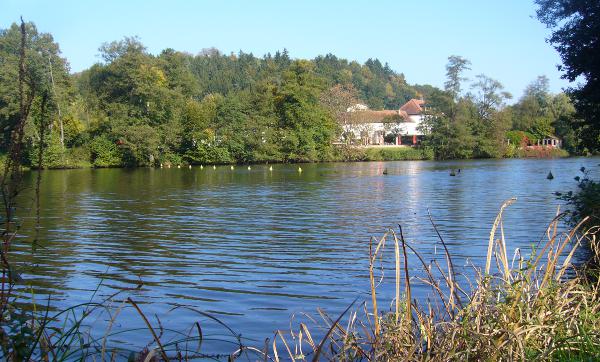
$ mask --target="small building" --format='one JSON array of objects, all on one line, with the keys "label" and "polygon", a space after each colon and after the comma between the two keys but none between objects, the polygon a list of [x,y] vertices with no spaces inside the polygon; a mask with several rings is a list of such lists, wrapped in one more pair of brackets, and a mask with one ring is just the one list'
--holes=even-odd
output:
[{"label": "small building", "polygon": [[370,110],[366,105],[358,104],[348,108],[347,111],[350,115],[347,122],[344,126],[344,134],[346,138],[350,138],[354,141],[359,140],[360,144],[365,145],[415,145],[419,143],[422,138],[423,134],[421,127],[423,121],[425,117],[424,101],[417,99],[411,99],[397,110]]},{"label": "small building", "polygon": [[553,148],[561,148],[562,146],[562,140],[554,136],[551,136],[537,141],[537,146],[541,146]]}]

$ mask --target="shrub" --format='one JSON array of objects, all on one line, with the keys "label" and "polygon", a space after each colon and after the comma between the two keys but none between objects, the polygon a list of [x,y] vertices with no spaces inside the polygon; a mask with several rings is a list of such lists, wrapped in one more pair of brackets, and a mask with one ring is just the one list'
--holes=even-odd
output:
[{"label": "shrub", "polygon": [[568,157],[569,153],[564,149],[548,147],[538,146],[532,146],[519,149],[517,149],[513,157],[528,158],[545,158],[564,157]]},{"label": "shrub", "polygon": [[529,142],[534,140],[536,137],[532,134],[528,132],[516,130],[512,130],[507,132],[506,133],[506,137],[509,141],[510,139],[510,144],[518,147],[522,147],[528,145]]},{"label": "shrub", "polygon": [[392,147],[388,148],[368,148],[366,151],[366,155],[365,159],[369,161],[388,161],[411,160],[426,160],[433,159],[433,153],[431,149],[427,148],[398,147],[397,147]]},{"label": "shrub", "polygon": [[118,167],[122,165],[122,154],[115,142],[112,141],[103,135],[94,138],[90,144],[90,157],[93,167]]},{"label": "shrub", "polygon": [[[564,194],[557,191],[556,195],[561,199],[565,201],[569,207],[570,221],[574,226],[587,217],[590,218],[584,223],[583,228],[588,229],[594,225],[600,225],[600,183],[595,181],[590,178],[589,171],[585,167],[581,167],[580,172],[583,174],[574,178],[577,183],[577,192],[570,191]],[[599,232],[596,229],[594,233]]]}]

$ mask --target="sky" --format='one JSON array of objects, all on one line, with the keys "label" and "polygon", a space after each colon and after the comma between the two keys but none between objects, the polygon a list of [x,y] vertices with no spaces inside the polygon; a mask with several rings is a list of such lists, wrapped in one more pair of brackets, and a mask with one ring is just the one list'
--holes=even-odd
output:
[{"label": "sky", "polygon": [[429,84],[442,87],[445,80],[445,66],[449,55],[460,55],[472,61],[472,70],[466,75],[472,78],[481,73],[498,80],[518,99],[527,85],[540,75],[549,77],[551,92],[556,93],[569,85],[556,68],[561,58],[546,40],[551,32],[535,18],[535,5],[532,0],[431,0],[427,1],[302,0],[168,0],[78,0],[0,0],[0,28],[7,28],[21,17],[35,23],[39,31],[52,33],[74,72],[81,71],[100,61],[98,48],[102,43],[121,39],[125,36],[138,36],[152,54],[156,54],[167,47],[195,54],[204,48],[215,47],[226,53],[242,51],[260,56],[287,48],[292,58],[309,58],[330,53],[342,58],[363,62],[370,58],[377,58],[405,76],[410,84]]}]

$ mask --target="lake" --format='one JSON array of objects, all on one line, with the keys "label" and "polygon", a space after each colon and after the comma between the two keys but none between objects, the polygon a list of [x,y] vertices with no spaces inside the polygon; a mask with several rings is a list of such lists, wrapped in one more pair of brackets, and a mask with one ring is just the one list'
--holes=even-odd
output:
[{"label": "lake", "polygon": [[[30,237],[21,237],[15,245],[23,278],[35,286],[37,303],[45,305],[50,294],[52,306],[59,309],[93,300],[98,301],[122,289],[111,304],[116,310],[128,296],[135,300],[155,325],[157,316],[164,327],[184,332],[200,319],[207,337],[227,340],[227,330],[184,306],[211,314],[259,347],[278,329],[289,329],[291,316],[306,312],[315,315],[319,306],[335,317],[358,296],[360,302],[369,299],[368,257],[370,236],[379,237],[388,229],[402,225],[407,241],[428,261],[441,258],[441,245],[428,218],[429,211],[437,224],[458,267],[468,271],[467,263],[483,266],[491,225],[503,201],[516,196],[518,201],[505,211],[504,226],[509,249],[529,250],[543,235],[559,204],[553,192],[573,190],[581,166],[598,171],[599,157],[537,160],[520,159],[437,162],[422,161],[304,164],[300,173],[297,165],[267,165],[237,166],[232,171],[229,166],[159,169],[96,169],[44,171],[41,192],[41,228],[39,240],[33,248]],[[35,172],[26,173],[27,190],[22,194],[19,210],[25,231],[32,230],[35,213],[32,200]],[[385,311],[394,295],[393,254],[387,254],[384,270],[390,270],[379,289]],[[143,320],[129,307],[118,318],[113,330],[144,328]],[[110,340],[137,348],[150,342],[149,333],[125,333]],[[422,275],[423,268],[412,255],[409,260],[411,275]],[[431,293],[425,286],[414,285],[413,295],[421,300]],[[105,325],[108,317],[101,314],[87,324]],[[215,349],[231,352],[235,347],[214,343]],[[452,178],[449,170],[461,168],[461,172]],[[545,178],[550,170],[556,176],[552,181]]]}]

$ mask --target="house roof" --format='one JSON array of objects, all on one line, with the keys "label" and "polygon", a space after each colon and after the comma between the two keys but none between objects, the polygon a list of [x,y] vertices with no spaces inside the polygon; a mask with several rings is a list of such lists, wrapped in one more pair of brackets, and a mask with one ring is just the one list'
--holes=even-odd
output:
[{"label": "house roof", "polygon": [[425,102],[422,100],[415,99],[411,99],[401,107],[400,106],[400,111],[404,111],[405,112],[409,115],[418,115],[423,113],[423,106]]},{"label": "house roof", "polygon": [[408,122],[412,122],[409,116],[412,115],[419,115],[423,113],[423,106],[425,102],[423,100],[415,99],[411,99],[398,110],[369,110],[366,106],[360,105],[356,105],[348,108],[347,112],[350,114],[351,123],[385,123]]},{"label": "house roof", "polygon": [[350,117],[353,123],[383,123],[406,122],[408,119],[408,115],[405,111],[387,110],[381,110],[377,111],[371,110],[366,110],[362,111],[357,111],[352,113]]}]

